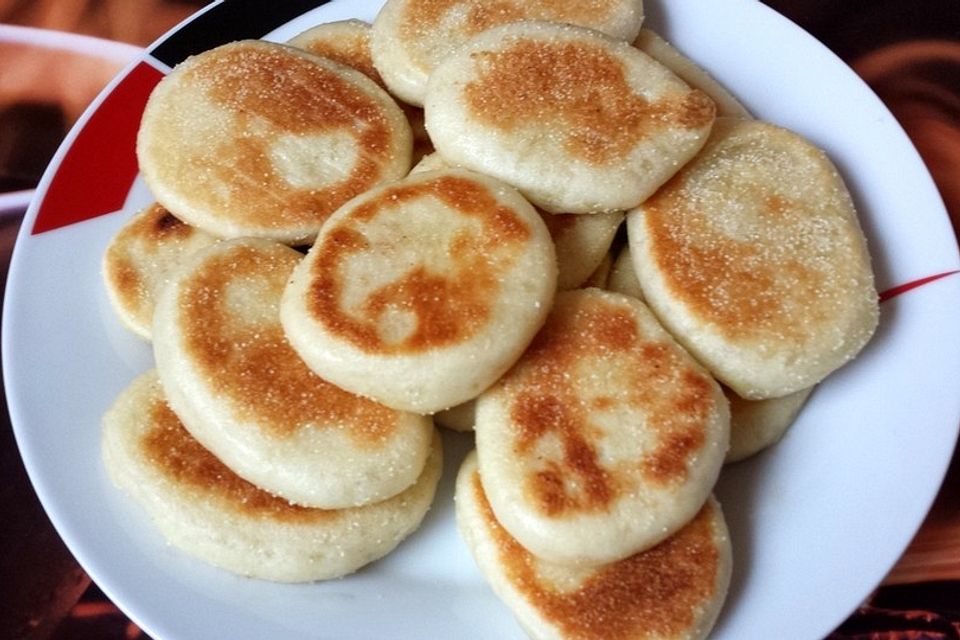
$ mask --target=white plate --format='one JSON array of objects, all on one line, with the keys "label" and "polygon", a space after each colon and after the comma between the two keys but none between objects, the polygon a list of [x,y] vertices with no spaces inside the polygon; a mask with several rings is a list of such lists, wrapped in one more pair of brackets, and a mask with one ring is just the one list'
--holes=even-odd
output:
[{"label": "white plate", "polygon": [[[165,545],[139,508],[113,489],[102,470],[99,453],[100,415],[135,375],[153,365],[149,347],[123,331],[108,307],[98,266],[109,236],[150,196],[139,180],[125,183],[119,212],[93,217],[91,194],[112,170],[110,151],[122,134],[95,141],[107,158],[98,167],[88,148],[79,169],[67,166],[82,146],[75,128],[42,181],[17,244],[7,292],[2,344],[8,399],[18,443],[40,498],[65,541],[96,582],[138,623],[156,638],[522,638],[520,629],[480,578],[453,525],[450,480],[470,438],[448,437],[448,474],[423,528],[386,559],[348,578],[326,583],[291,586],[243,579],[204,565]],[[955,392],[960,365],[960,275],[940,278],[885,301],[879,333],[859,358],[822,384],[785,440],[762,456],[724,471],[718,490],[732,529],[736,566],[731,591],[714,637],[819,639],[844,619],[879,582],[905,548],[932,502],[953,449],[960,420],[960,396]],[[910,142],[887,110],[848,68],[814,39],[765,6],[752,0],[647,0],[648,22],[732,89],[756,115],[798,131],[826,149],[842,170],[855,196],[870,243],[880,290],[960,269],[954,235],[938,193]],[[317,22],[351,16],[373,19],[378,2],[335,2],[307,11],[276,29],[253,14],[296,4],[232,0],[199,22],[245,23],[271,40],[283,40]],[[102,96],[80,126],[109,106]],[[55,185],[57,174],[72,174],[73,188]],[[192,32],[176,46],[204,41]]]}]

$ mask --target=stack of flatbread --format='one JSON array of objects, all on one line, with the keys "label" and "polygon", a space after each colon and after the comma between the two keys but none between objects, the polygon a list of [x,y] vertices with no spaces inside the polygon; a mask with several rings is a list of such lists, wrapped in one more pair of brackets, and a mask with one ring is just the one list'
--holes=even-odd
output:
[{"label": "stack of flatbread", "polygon": [[339,577],[385,555],[416,530],[435,496],[442,458],[440,426],[474,433],[476,447],[459,468],[455,492],[457,525],[482,574],[532,638],[700,638],[708,635],[722,607],[734,565],[727,528],[713,490],[725,464],[754,455],[782,437],[815,385],[856,355],[875,331],[879,313],[869,256],[850,195],[827,155],[797,134],[758,119],[697,65],[643,25],[642,1],[388,0],[372,25],[355,20],[315,26],[285,44],[243,40],[191,57],[159,83],[144,112],[137,148],[141,172],[157,201],[126,223],[105,252],[104,273],[111,300],[125,326],[153,344],[156,366],[122,393],[104,418],[103,455],[112,479],[140,502],[169,541],[206,561],[245,575],[288,582]]}]

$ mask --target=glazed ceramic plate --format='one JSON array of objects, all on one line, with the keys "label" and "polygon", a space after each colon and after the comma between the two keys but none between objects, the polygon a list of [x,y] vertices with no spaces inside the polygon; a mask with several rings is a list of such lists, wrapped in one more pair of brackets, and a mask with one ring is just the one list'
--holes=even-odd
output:
[{"label": "glazed ceramic plate", "polygon": [[[783,441],[757,458],[725,469],[717,490],[732,532],[736,564],[732,587],[713,637],[731,639],[785,637],[814,640],[840,623],[884,577],[917,530],[936,493],[954,447],[960,416],[956,383],[960,369],[960,270],[954,235],[938,193],[910,142],[887,110],[848,67],[806,33],[757,1],[647,0],[648,24],[708,69],[759,117],[802,133],[829,153],[847,180],[860,210],[883,299],[881,328],[861,356],[822,384]],[[143,512],[109,483],[100,462],[100,417],[135,375],[153,366],[149,347],[124,331],[111,312],[101,280],[100,258],[110,237],[151,196],[137,176],[133,142],[144,100],[161,76],[187,55],[236,38],[259,37],[280,42],[319,22],[352,17],[373,20],[379,3],[233,0],[213,5],[151,48],[109,87],[71,133],[41,183],[16,246],[4,311],[3,350],[7,394],[17,439],[32,480],[54,524],[89,574],[132,619],[156,638],[523,638],[520,628],[483,581],[454,527],[451,482],[462,455],[472,446],[469,436],[446,434],[447,471],[435,504],[421,529],[390,556],[344,579],[318,584],[282,585],[241,578],[205,565],[164,544]]]}]

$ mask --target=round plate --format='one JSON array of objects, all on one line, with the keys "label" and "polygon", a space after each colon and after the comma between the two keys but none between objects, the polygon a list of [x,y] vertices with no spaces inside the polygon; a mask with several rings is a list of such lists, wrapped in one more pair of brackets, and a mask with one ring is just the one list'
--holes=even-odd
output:
[{"label": "round plate", "polygon": [[[938,193],[912,145],[886,108],[849,68],[802,30],[760,3],[753,1],[647,0],[648,23],[728,86],[757,116],[800,132],[829,153],[847,180],[859,208],[883,296],[881,328],[861,356],[820,385],[784,441],[756,458],[724,469],[717,491],[734,537],[735,571],[730,593],[714,633],[715,638],[778,638],[788,628],[793,639],[820,638],[843,620],[882,579],[915,533],[934,497],[952,453],[960,420],[960,399],[955,388],[960,366],[960,267],[954,235]],[[100,461],[100,421],[104,411],[136,375],[152,366],[151,348],[124,331],[113,316],[101,281],[100,260],[110,236],[151,196],[136,175],[133,141],[146,95],[168,68],[188,55],[232,39],[258,37],[281,42],[318,22],[353,17],[372,20],[380,3],[234,0],[215,4],[167,36],[115,80],[73,130],[42,181],[17,241],[6,298],[2,348],[8,401],[18,442],[34,485],[55,526],[89,574],[130,617],[156,638],[431,638],[523,638],[522,631],[486,585],[457,534],[453,520],[452,478],[471,436],[446,434],[447,468],[437,499],[421,530],[386,558],[343,580],[304,585],[285,585],[245,579],[207,566],[164,544],[142,510],[110,485]]]}]

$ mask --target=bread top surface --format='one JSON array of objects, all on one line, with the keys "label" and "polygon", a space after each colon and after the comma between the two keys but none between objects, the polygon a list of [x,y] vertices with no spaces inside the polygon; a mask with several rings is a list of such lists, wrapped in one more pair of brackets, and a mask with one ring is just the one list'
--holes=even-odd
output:
[{"label": "bread top surface", "polygon": [[573,568],[548,562],[534,555],[520,544],[498,521],[485,493],[474,457],[468,457],[460,473],[457,486],[458,508],[472,513],[461,519],[461,527],[473,527],[473,531],[463,533],[469,539],[482,539],[483,543],[474,542],[472,552],[487,555],[479,563],[501,597],[506,599],[532,637],[572,637],[585,639],[668,638],[702,638],[709,631],[725,598],[730,574],[731,554],[727,530],[719,505],[711,498],[682,529],[655,547],[615,562],[594,567]]},{"label": "bread top surface", "polygon": [[312,508],[295,505],[260,488],[238,476],[190,435],[166,401],[155,373],[151,372],[133,382],[128,401],[132,403],[126,414],[119,414],[114,419],[127,420],[119,428],[129,429],[136,440],[140,461],[151,465],[153,470],[188,499],[199,502],[213,501],[219,509],[249,519],[270,520],[282,523],[332,523],[342,516],[343,511]]},{"label": "bread top surface", "polygon": [[320,24],[305,31],[290,39],[288,44],[358,70],[382,87],[387,88],[374,65],[370,49],[371,27],[369,23],[355,19]]},{"label": "bread top surface", "polygon": [[193,251],[216,241],[214,237],[181,221],[159,204],[152,203],[132,217],[112,238],[104,254],[103,273],[111,300],[125,325],[141,337],[150,339],[157,289],[162,286],[169,274],[182,259]]},{"label": "bread top surface", "polygon": [[563,140],[562,147],[569,157],[591,165],[612,166],[626,158],[637,143],[668,126],[691,129],[707,127],[714,118],[714,104],[700,91],[672,92],[660,98],[650,99],[632,86],[627,65],[607,41],[582,36],[584,32],[533,28],[504,38],[500,44],[475,55],[477,75],[465,86],[465,100],[471,118],[479,124],[501,131],[546,127]]},{"label": "bread top surface", "polygon": [[[390,91],[374,63],[371,48],[371,24],[360,20],[351,19],[320,24],[299,34],[290,40],[288,44],[305,50],[313,54],[324,57],[359,71],[385,90]],[[421,158],[434,150],[425,129],[423,111],[419,107],[398,100],[397,104],[405,115],[411,128],[414,144],[411,164],[418,162]]]},{"label": "bread top surface", "polygon": [[483,172],[515,185],[533,203],[553,213],[600,213],[633,208],[676,172],[704,144],[715,116],[714,102],[703,92],[692,88],[662,65],[638,49],[593,30],[558,23],[526,22],[503,25],[485,32],[444,60],[431,75],[424,103],[427,128],[438,152],[450,163]]},{"label": "bread top surface", "polygon": [[[636,492],[639,482],[665,488],[687,479],[688,467],[702,456],[719,429],[714,426],[723,413],[716,383],[661,331],[650,316],[638,318],[638,302],[596,288],[559,293],[551,314],[520,362],[480,402],[493,399],[504,406],[511,423],[497,426],[497,432],[509,438],[509,448],[527,469],[525,482],[531,503],[542,515],[562,518],[578,512],[605,512],[615,502]],[[628,430],[637,439],[624,460],[608,465],[615,452],[603,450],[611,445],[603,439]],[[557,450],[554,440],[563,444]]]},{"label": "bread top surface", "polygon": [[[630,239],[635,262],[643,246],[638,268],[648,298],[669,326],[674,313],[684,315],[689,328],[682,331],[682,340],[715,372],[714,363],[696,349],[693,325],[708,329],[726,344],[760,353],[785,354],[784,361],[818,370],[828,367],[820,362],[840,364],[857,352],[874,332],[878,317],[877,295],[866,244],[849,191],[825,154],[795,133],[763,122],[721,118],[703,151],[666,185],[629,215]],[[741,395],[754,397],[735,382],[717,374]],[[798,379],[796,390],[815,383],[817,379]]]},{"label": "bread top surface", "polygon": [[475,0],[389,0],[374,21],[374,49],[375,61],[394,91],[404,99],[414,104],[421,104],[429,75],[441,61],[474,36],[499,25],[528,20],[539,20],[573,24],[596,29],[617,38],[630,41],[638,34],[643,18],[643,3],[639,0],[591,0],[584,2],[565,0],[498,0],[492,3]]},{"label": "bread top surface", "polygon": [[658,542],[691,518],[713,488],[729,442],[729,411],[718,384],[669,337],[639,300],[597,289],[559,292],[548,320],[514,368],[478,398],[475,430],[479,459],[488,495],[505,527],[533,552],[549,560],[566,563],[599,563],[622,558]]},{"label": "bread top surface", "polygon": [[573,24],[613,32],[626,38],[639,24],[642,17],[642,2],[615,0],[499,0],[495,2],[485,2],[481,0],[406,0],[398,3],[402,8],[396,29],[413,52],[410,57],[422,59],[431,53],[422,38],[440,33],[447,39],[459,35],[465,40],[495,26],[525,20],[541,20]]},{"label": "bread top surface", "polygon": [[259,488],[236,475],[192,437],[166,403],[156,402],[149,407],[150,427],[141,440],[143,455],[154,462],[169,480],[197,493],[217,500],[226,508],[251,517],[269,518],[281,521],[329,520],[337,517],[337,511],[300,507]]},{"label": "bread top surface", "polygon": [[724,86],[706,71],[655,32],[644,27],[632,44],[646,53],[668,68],[693,87],[698,88],[711,97],[717,107],[717,115],[742,118],[753,118],[745,106]]},{"label": "bread top surface", "polygon": [[[558,290],[567,290],[583,285],[605,257],[624,218],[625,214],[621,211],[588,215],[560,213],[552,213],[536,208],[547,227],[556,249],[558,269],[557,286]],[[438,153],[431,153],[421,159],[411,171],[413,173],[451,168]]]},{"label": "bread top surface", "polygon": [[179,282],[176,320],[180,325],[184,351],[201,379],[208,380],[211,392],[232,406],[238,419],[254,420],[267,436],[282,439],[308,428],[344,428],[356,446],[376,449],[388,442],[400,423],[398,412],[343,390],[313,373],[291,347],[279,322],[278,304],[289,275],[302,257],[300,253],[276,243],[253,240],[237,240],[223,243],[208,253],[189,276]]},{"label": "bread top surface", "polygon": [[[456,346],[486,331],[498,310],[501,296],[512,294],[511,277],[543,282],[549,298],[551,275],[545,263],[553,257],[547,234],[536,228],[536,213],[506,186],[470,172],[449,170],[421,173],[367,195],[352,204],[326,226],[311,252],[309,314],[330,333],[367,353],[408,355]],[[523,255],[532,252],[544,254],[542,272],[517,274]],[[367,260],[379,267],[373,275],[364,272]]]},{"label": "bread top surface", "polygon": [[402,176],[410,167],[411,131],[403,113],[383,90],[360,72],[292,47],[260,41],[239,41],[194,56],[177,66],[153,91],[146,107],[138,139],[137,152],[144,177],[159,201],[189,222],[224,237],[255,235],[291,243],[309,241],[329,214],[348,199],[381,182]]}]

